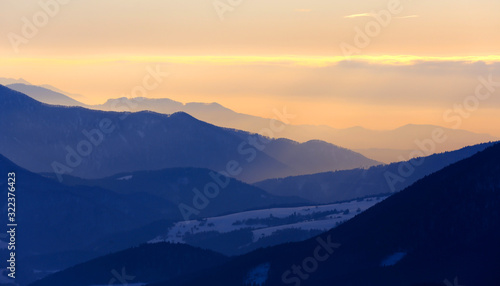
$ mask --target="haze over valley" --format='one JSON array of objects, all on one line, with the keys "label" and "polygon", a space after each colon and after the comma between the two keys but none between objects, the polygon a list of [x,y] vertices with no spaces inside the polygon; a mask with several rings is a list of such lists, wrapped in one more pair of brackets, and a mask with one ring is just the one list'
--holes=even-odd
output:
[{"label": "haze over valley", "polygon": [[6,0],[0,2],[0,199],[0,285],[11,286],[335,286],[424,286],[499,285],[500,277],[500,62],[498,33],[500,2],[487,0],[439,1],[382,0],[364,1],[288,0],[131,1]]}]

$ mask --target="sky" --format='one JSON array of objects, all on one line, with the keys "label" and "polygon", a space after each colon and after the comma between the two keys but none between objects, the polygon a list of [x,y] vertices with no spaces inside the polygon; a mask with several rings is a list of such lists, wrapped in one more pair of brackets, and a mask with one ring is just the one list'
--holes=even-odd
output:
[{"label": "sky", "polygon": [[[22,78],[34,84],[50,84],[68,92],[82,94],[78,100],[91,104],[101,103],[110,98],[132,97],[134,88],[141,84],[149,69],[159,69],[168,75],[157,87],[147,92],[146,97],[169,98],[182,102],[217,102],[239,112],[268,117],[272,115],[274,109],[285,107],[297,115],[292,124],[327,125],[338,128],[358,126],[374,129],[392,129],[407,124],[433,124],[500,136],[500,84],[491,84],[500,81],[500,16],[500,0],[445,0],[439,1],[417,0],[362,1],[312,0],[151,0],[145,1],[125,0],[2,0],[0,4],[0,77]],[[491,97],[478,99],[475,93],[484,78],[490,81]]]}]

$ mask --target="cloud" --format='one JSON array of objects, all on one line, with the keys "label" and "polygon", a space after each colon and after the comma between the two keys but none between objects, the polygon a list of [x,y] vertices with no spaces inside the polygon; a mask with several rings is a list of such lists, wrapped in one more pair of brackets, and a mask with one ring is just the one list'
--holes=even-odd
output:
[{"label": "cloud", "polygon": [[372,13],[363,13],[359,14],[355,14],[346,16],[343,17],[346,18],[352,18],[367,17],[372,17],[375,15]]},{"label": "cloud", "polygon": [[341,64],[365,63],[371,65],[400,66],[413,66],[417,64],[430,63],[450,63],[471,64],[478,63],[488,65],[500,65],[500,55],[480,56],[449,56],[445,57],[433,56],[399,55],[384,55],[374,56],[366,55],[352,56],[350,62],[343,56],[305,56],[293,55],[271,56],[167,56],[161,55],[139,56],[129,55],[127,56],[98,56],[79,59],[61,58],[4,58],[0,57],[0,64],[16,66],[26,64],[32,64],[35,59],[37,64],[44,65],[76,66],[89,64],[100,65],[104,65],[116,63],[157,63],[180,64],[196,65],[197,64],[205,64],[221,66],[246,66],[265,65],[288,66],[322,67],[335,66]]}]

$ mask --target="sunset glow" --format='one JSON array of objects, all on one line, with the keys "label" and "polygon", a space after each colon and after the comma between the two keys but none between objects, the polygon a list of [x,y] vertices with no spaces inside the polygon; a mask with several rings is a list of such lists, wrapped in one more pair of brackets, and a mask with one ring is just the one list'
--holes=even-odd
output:
[{"label": "sunset glow", "polygon": [[[56,7],[43,7],[36,1],[24,1],[23,5],[10,0],[2,3],[6,24],[0,28],[4,40],[0,44],[0,72],[4,77],[24,79],[34,84],[50,84],[66,91],[85,96],[77,100],[91,104],[101,103],[111,98],[131,97],[130,90],[141,81],[147,67],[158,65],[170,74],[169,79],[147,95],[154,98],[169,98],[182,102],[217,102],[236,111],[261,116],[269,116],[274,107],[285,105],[299,114],[296,124],[316,124],[337,127],[363,126],[374,129],[389,129],[412,123],[446,125],[442,115],[473,93],[480,77],[491,76],[500,82],[500,42],[497,37],[500,20],[494,12],[500,9],[498,1],[384,1],[299,1],[241,1],[239,5],[225,6],[216,1],[204,1],[197,3],[190,1],[129,1],[125,4],[119,1],[69,1]],[[461,128],[500,135],[500,127],[489,126],[483,122],[487,118],[500,119],[500,96],[498,91],[487,101],[483,101]],[[54,12],[40,26],[41,16],[45,10]]]}]

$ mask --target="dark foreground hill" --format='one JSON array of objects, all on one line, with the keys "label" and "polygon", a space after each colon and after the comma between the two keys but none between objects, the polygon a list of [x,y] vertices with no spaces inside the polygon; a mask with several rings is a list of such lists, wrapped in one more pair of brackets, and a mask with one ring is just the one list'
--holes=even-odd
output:
[{"label": "dark foreground hill", "polygon": [[498,144],[474,156],[454,164],[421,180],[342,225],[313,239],[260,250],[234,259],[223,267],[218,267],[187,282],[155,284],[192,286],[207,285],[234,286],[241,285],[281,285],[348,286],[365,285],[380,286],[453,285],[455,277],[459,285],[497,285],[500,280],[500,205],[500,145]]},{"label": "dark foreground hill", "polygon": [[146,244],[102,257],[75,266],[66,270],[47,277],[30,285],[35,286],[49,286],[68,285],[77,286],[100,285],[125,285],[161,281],[189,275],[205,269],[218,266],[228,261],[228,258],[218,253],[189,246],[180,244],[159,243],[157,244]]},{"label": "dark foreground hill", "polygon": [[[203,208],[197,209],[193,202],[197,196],[193,190],[197,188],[203,192],[206,185],[217,186],[216,182],[210,175],[214,171],[193,168],[140,172],[93,181],[69,177],[65,177],[64,184],[52,179],[27,171],[0,155],[0,174],[15,173],[16,218],[19,225],[17,232],[17,243],[23,246],[18,249],[20,279],[18,280],[22,285],[47,271],[63,269],[80,262],[114,251],[125,249],[152,239],[163,233],[171,226],[171,222],[185,219],[180,207],[183,203],[188,214],[191,207],[195,212],[189,218],[193,219],[252,209],[282,205],[296,204],[304,201],[300,199],[273,196],[255,187],[233,179],[218,177],[225,184],[216,197],[212,197]],[[2,180],[0,184],[0,194],[6,198],[8,189],[7,180]],[[3,217],[7,218],[7,203],[0,211]],[[0,252],[7,255],[6,248]],[[2,238],[2,246],[6,240]]]},{"label": "dark foreground hill", "polygon": [[[0,155],[0,173],[5,174],[15,171],[16,203],[16,219],[22,227],[19,234],[19,243],[23,245],[22,249],[26,254],[35,253],[49,253],[55,250],[65,250],[79,247],[103,235],[140,226],[149,221],[154,221],[164,217],[179,218],[177,206],[157,197],[145,194],[141,197],[120,194],[97,187],[79,186],[68,187],[53,180],[22,169]],[[0,195],[7,197],[7,180],[1,180],[0,185]],[[2,209],[2,215],[7,216],[6,204]],[[149,206],[147,213],[143,211],[145,206]]]},{"label": "dark foreground hill", "polygon": [[[30,172],[17,166],[6,158],[0,155],[0,173],[4,175],[5,179],[0,181],[0,194],[7,201],[8,186],[7,173],[15,172],[15,205],[16,209],[15,218],[18,225],[16,236],[19,279],[20,283],[33,278],[33,268],[42,271],[47,266],[52,265],[53,254],[76,250],[84,250],[86,245],[114,233],[136,228],[151,222],[166,218],[180,217],[176,206],[163,199],[147,194],[139,197],[131,195],[123,195],[97,187],[79,186],[71,187],[63,185],[53,180]],[[35,266],[29,257],[46,254],[46,259]],[[6,202],[0,211],[0,216],[7,218],[8,209]],[[74,253],[69,260],[78,259],[88,255],[80,253]],[[143,211],[147,206],[148,212]],[[7,249],[1,249],[2,253]],[[70,265],[64,264],[66,268]]]}]

